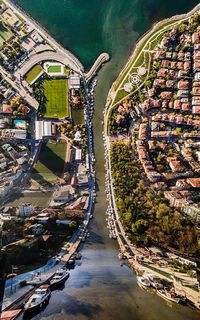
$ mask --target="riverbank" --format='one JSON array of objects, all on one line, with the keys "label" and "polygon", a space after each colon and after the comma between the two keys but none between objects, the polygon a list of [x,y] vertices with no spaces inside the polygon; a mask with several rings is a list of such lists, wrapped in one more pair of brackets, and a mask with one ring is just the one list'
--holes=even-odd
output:
[{"label": "riverbank", "polygon": [[[136,257],[141,255],[141,253],[136,246],[132,245],[127,236],[120,221],[116,204],[115,191],[113,185],[112,169],[110,155],[112,139],[110,139],[108,127],[109,123],[109,118],[111,109],[140,89],[143,85],[149,74],[149,67],[146,78],[138,88],[126,95],[119,101],[115,101],[118,90],[119,91],[126,80],[129,73],[132,72],[132,69],[144,50],[148,48],[148,51],[152,51],[151,44],[157,37],[161,36],[162,32],[165,32],[177,24],[186,20],[193,15],[196,11],[200,9],[200,4],[187,14],[172,17],[172,18],[162,21],[153,26],[153,28],[142,37],[136,46],[134,51],[118,78],[113,84],[109,92],[107,102],[104,111],[104,143],[105,149],[106,169],[107,171],[106,178],[107,198],[108,196],[109,206],[114,215],[114,219],[117,226],[116,231],[119,244],[123,253],[128,259],[135,271],[140,272],[148,271],[148,268],[152,270],[158,276],[166,274],[166,279],[173,277],[174,272],[171,271],[167,268],[163,269],[156,266],[147,259],[145,262],[147,269],[143,263],[144,256],[142,256],[142,264],[138,263]],[[200,309],[200,298],[198,290],[194,290],[188,286],[181,283],[185,280],[183,275],[177,273],[175,278],[181,278],[178,280],[182,280],[178,284],[171,282],[177,292],[182,292],[192,303],[197,309]],[[193,276],[188,276],[187,279],[188,283],[191,283],[191,287],[193,286]],[[114,138],[123,140],[122,135]],[[198,284],[197,278],[194,285]],[[126,136],[124,136],[124,140],[126,140]],[[134,259],[130,257],[134,255]],[[136,67],[140,67],[140,63],[139,65]]]}]

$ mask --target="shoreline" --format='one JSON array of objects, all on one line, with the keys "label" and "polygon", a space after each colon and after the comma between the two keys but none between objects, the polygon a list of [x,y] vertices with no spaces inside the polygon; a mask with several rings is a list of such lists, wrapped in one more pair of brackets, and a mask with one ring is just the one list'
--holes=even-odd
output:
[{"label": "shoreline", "polygon": [[84,67],[77,57],[72,53],[68,50],[63,47],[58,41],[53,38],[43,26],[27,13],[18,5],[16,4],[12,1],[8,0],[4,0],[4,3],[9,7],[15,12],[23,18],[24,18],[25,21],[31,24],[35,27],[36,30],[40,30],[39,31],[49,43],[54,45],[57,50],[63,53],[69,58],[69,57],[79,70],[80,70],[81,74],[84,72]]},{"label": "shoreline", "polygon": [[[113,83],[110,89],[109,90],[106,101],[106,106],[104,107],[109,108],[112,104],[112,97],[111,97],[114,92],[117,92],[117,89],[114,89],[114,87],[119,78],[122,77],[123,73],[129,68],[131,63],[133,62],[136,57],[137,59],[138,50],[143,44],[146,40],[146,38],[148,38],[154,34],[162,25],[162,24],[167,23],[174,20],[186,20],[189,18],[198,11],[200,11],[200,4],[199,2],[192,10],[187,13],[184,13],[179,15],[175,15],[169,18],[164,19],[160,21],[155,22],[151,27],[151,28],[144,33],[141,37],[139,37],[134,45],[127,62],[126,62],[124,66]],[[120,83],[123,82],[123,78],[120,82]],[[162,27],[165,28],[165,27],[166,26]],[[124,99],[126,98],[125,96]]]},{"label": "shoreline", "polygon": [[[103,135],[104,139],[105,161],[105,167],[107,180],[106,185],[108,196],[108,208],[111,208],[114,216],[115,224],[115,230],[117,235],[117,239],[120,251],[122,253],[126,256],[129,263],[129,267],[137,274],[141,271],[143,271],[147,268],[144,266],[139,264],[132,256],[139,254],[136,247],[129,241],[125,232],[123,226],[119,220],[118,211],[116,204],[114,190],[113,185],[111,165],[110,150],[110,144],[111,146],[110,138],[108,134],[108,127],[110,112],[114,106],[121,102],[114,103],[116,93],[120,87],[129,72],[130,72],[131,66],[137,59],[140,55],[144,48],[138,53],[140,47],[144,46],[145,41],[150,38],[153,37],[154,33],[158,32],[160,27],[161,31],[174,24],[177,24],[183,21],[188,19],[198,11],[200,10],[200,3],[187,13],[173,16],[155,23],[152,26],[143,36],[138,39],[127,62],[122,69],[118,76],[113,83],[108,93],[105,107],[103,112],[104,114]],[[185,296],[192,302],[196,309],[200,309],[199,298],[199,294],[195,293],[192,289],[187,290],[187,295],[185,290],[183,289],[187,287],[179,283],[179,289],[177,285],[177,292],[184,292]],[[158,271],[154,270],[155,271],[150,271],[161,278],[166,276],[161,275]],[[163,25],[168,22],[172,22],[167,26]],[[119,79],[118,87],[114,88],[116,84]],[[128,94],[122,100],[127,99]],[[128,245],[129,253],[127,249],[127,243]],[[133,250],[134,247],[135,253]],[[131,250],[132,254],[130,255]],[[134,93],[132,92],[130,95]],[[113,98],[114,92],[115,94]]]}]

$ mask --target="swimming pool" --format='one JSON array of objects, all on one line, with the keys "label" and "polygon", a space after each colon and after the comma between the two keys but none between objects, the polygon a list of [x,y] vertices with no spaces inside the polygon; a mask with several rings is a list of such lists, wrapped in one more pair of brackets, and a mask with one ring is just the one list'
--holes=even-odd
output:
[{"label": "swimming pool", "polygon": [[15,119],[13,122],[14,127],[20,129],[18,128],[22,129],[26,129],[27,125],[26,121],[24,120],[19,119]]}]

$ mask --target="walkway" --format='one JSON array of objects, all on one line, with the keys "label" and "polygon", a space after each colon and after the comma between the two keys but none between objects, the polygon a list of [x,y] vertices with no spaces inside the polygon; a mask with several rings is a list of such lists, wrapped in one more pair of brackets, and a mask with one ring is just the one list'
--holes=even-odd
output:
[{"label": "walkway", "polygon": [[87,82],[93,78],[91,77],[94,77],[101,66],[102,64],[108,61],[109,61],[110,57],[108,53],[102,53],[96,60],[90,70],[86,73],[85,74],[85,78]]}]

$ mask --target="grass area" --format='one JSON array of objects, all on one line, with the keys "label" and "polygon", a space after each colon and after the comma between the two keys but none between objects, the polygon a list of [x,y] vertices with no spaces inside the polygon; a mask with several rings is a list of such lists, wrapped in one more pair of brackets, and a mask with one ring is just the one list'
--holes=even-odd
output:
[{"label": "grass area", "polygon": [[45,103],[45,110],[44,117],[51,118],[60,118],[67,117],[69,113],[68,110],[68,83],[67,79],[54,79],[50,80],[45,80],[43,84],[44,89]]},{"label": "grass area", "polygon": [[78,109],[76,110],[72,108],[71,112],[72,114],[72,118],[74,122],[75,125],[82,124],[84,124],[84,110],[82,109]]},{"label": "grass area", "polygon": [[39,158],[37,162],[34,167],[33,171],[31,175],[31,178],[34,182],[34,180],[41,185],[50,184],[55,184],[62,175],[63,170],[65,161],[66,151],[66,145],[65,141],[57,141],[59,142],[52,141],[48,141],[48,142],[45,146],[44,144],[40,153]]},{"label": "grass area", "polygon": [[[129,65],[130,67],[123,70],[123,72],[119,76],[115,82],[114,85],[114,90],[117,90],[120,86],[122,82],[126,77],[129,72],[130,72],[130,68],[132,69],[135,65],[136,64],[138,65],[137,59],[140,58],[139,59],[141,63],[141,59],[139,56],[140,55],[143,49],[149,49],[147,43],[148,45],[148,41],[152,36],[152,35],[160,31],[162,31],[161,32],[163,36],[163,33],[170,29],[171,24],[177,23],[181,20],[179,19],[169,19],[168,21],[162,22],[162,21],[159,23],[154,31],[151,30],[143,43],[136,49],[135,49],[137,53],[134,58]],[[157,38],[156,40],[157,34],[154,39],[153,37],[152,40],[153,42],[154,40],[156,45],[157,43]],[[150,48],[153,49],[153,47]]]},{"label": "grass area", "polygon": [[3,45],[5,41],[6,42],[12,38],[13,34],[10,30],[5,27],[4,26],[0,21],[0,49]]},{"label": "grass area", "polygon": [[124,90],[122,89],[118,91],[114,101],[114,105],[115,104],[119,101],[127,96],[129,94]]},{"label": "grass area", "polygon": [[48,72],[51,73],[56,73],[61,72],[61,66],[59,65],[52,65],[48,67]]},{"label": "grass area", "polygon": [[145,267],[146,267],[161,274],[161,275],[165,276],[170,279],[171,279],[171,275],[168,273],[159,269],[153,267],[149,265],[146,265],[145,263]]},{"label": "grass area", "polygon": [[34,66],[25,76],[26,81],[30,84],[34,81],[43,70],[43,68],[38,64]]},{"label": "grass area", "polygon": [[12,195],[6,203],[6,205],[14,207],[16,207],[25,203],[30,203],[34,206],[44,207],[44,208],[48,206],[49,201],[52,195],[52,192],[25,192],[21,193],[13,192]]}]

